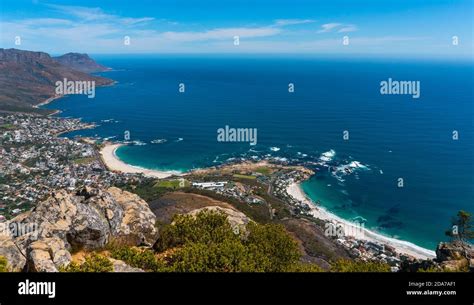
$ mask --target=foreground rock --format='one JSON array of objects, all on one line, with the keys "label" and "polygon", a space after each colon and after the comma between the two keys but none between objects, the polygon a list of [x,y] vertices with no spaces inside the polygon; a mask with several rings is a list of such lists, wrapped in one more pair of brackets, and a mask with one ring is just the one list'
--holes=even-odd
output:
[{"label": "foreground rock", "polygon": [[441,243],[437,246],[436,253],[436,261],[439,262],[441,267],[446,270],[453,271],[458,271],[464,269],[471,269],[471,272],[474,267],[474,249],[471,245],[463,244],[458,241],[448,243]]},{"label": "foreground rock", "polygon": [[[120,221],[116,226],[114,230],[114,239],[122,244],[131,245],[139,245],[141,244],[151,246],[156,241],[157,231],[155,227],[156,217],[149,207],[147,203],[137,195],[122,190],[114,187],[108,190],[110,194],[120,206],[123,212],[120,216]],[[106,213],[106,217],[108,217],[109,221],[115,217],[113,210],[107,208]]]},{"label": "foreground rock", "polygon": [[0,237],[0,256],[5,257],[9,264],[9,271],[21,271],[26,263],[26,258],[23,253],[22,253],[14,242],[12,236],[8,235],[3,235],[3,233]]},{"label": "foreground rock", "polygon": [[143,269],[132,267],[120,260],[112,259],[109,260],[112,262],[113,267],[113,271],[116,272],[130,273],[131,272],[145,272]]},{"label": "foreground rock", "polygon": [[[46,272],[56,272],[61,267],[67,266],[71,261],[70,252],[74,249],[94,250],[103,248],[108,242],[112,242],[128,246],[151,245],[155,242],[157,234],[155,227],[156,218],[149,208],[146,202],[136,195],[111,187],[105,191],[94,189],[84,189],[76,194],[72,194],[65,191],[58,191],[46,200],[38,204],[32,211],[20,215],[9,222],[19,227],[29,228],[28,232],[9,236],[1,236],[0,241],[0,255],[5,256],[11,269],[17,271],[24,269],[29,271]],[[114,269],[120,270],[120,266]]]},{"label": "foreground rock", "polygon": [[27,250],[28,254],[28,270],[36,272],[57,272],[59,268],[67,266],[71,261],[71,255],[67,248],[66,243],[61,239],[57,237],[53,237],[51,238],[46,238],[33,242],[29,245]]},{"label": "foreground rock", "polygon": [[445,271],[461,272],[464,271],[474,271],[474,250],[473,246],[465,243],[463,244],[457,240],[452,242],[443,242],[439,243],[436,249],[436,258],[433,260],[419,260],[407,261],[403,263],[401,269],[402,271],[415,272],[422,270]]}]

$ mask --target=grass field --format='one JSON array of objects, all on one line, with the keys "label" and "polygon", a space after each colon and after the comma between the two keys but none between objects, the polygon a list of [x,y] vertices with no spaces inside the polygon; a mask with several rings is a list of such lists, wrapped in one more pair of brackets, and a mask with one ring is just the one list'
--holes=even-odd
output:
[{"label": "grass field", "polygon": [[161,187],[162,188],[177,189],[185,187],[189,187],[190,185],[189,181],[182,179],[184,180],[175,179],[177,180],[166,180],[158,181],[154,186],[159,188]]},{"label": "grass field", "polygon": [[267,175],[271,174],[271,169],[269,167],[263,166],[262,167],[258,167],[255,171],[263,175]]}]

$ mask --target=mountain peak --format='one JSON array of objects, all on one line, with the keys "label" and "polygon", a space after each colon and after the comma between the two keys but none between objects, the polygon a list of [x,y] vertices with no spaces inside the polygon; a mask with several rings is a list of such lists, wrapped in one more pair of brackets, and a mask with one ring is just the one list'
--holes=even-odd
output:
[{"label": "mountain peak", "polygon": [[52,58],[63,65],[82,72],[89,73],[107,71],[111,69],[97,63],[92,59],[90,58],[88,54],[82,53],[84,54],[71,52],[61,56]]}]

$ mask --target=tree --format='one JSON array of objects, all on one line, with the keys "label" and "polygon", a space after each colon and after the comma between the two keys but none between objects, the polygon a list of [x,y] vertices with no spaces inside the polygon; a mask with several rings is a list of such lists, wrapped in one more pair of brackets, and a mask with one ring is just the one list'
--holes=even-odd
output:
[{"label": "tree", "polygon": [[474,232],[473,225],[471,217],[471,214],[465,211],[460,210],[457,215],[452,221],[452,226],[451,230],[446,230],[446,235],[455,238],[465,244],[468,240],[474,239]]},{"label": "tree", "polygon": [[452,226],[451,230],[447,230],[445,233],[446,235],[456,239],[460,244],[463,250],[464,257],[468,260],[470,259],[470,255],[468,249],[468,241],[474,238],[474,232],[471,214],[465,211],[460,210],[457,215],[457,216],[453,218],[452,222]]}]

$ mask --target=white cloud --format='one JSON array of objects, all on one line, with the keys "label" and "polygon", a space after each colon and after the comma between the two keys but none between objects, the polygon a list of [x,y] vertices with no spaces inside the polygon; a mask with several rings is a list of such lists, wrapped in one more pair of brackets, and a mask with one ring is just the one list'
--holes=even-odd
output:
[{"label": "white cloud", "polygon": [[323,28],[317,32],[319,33],[324,33],[329,32],[338,27],[342,25],[341,23],[326,23],[328,24],[324,24],[320,27]]},{"label": "white cloud", "polygon": [[358,29],[355,25],[351,24],[337,23],[328,23],[322,25],[320,31],[319,29],[318,33],[325,33],[332,32],[337,30],[338,33],[344,33],[357,31]]},{"label": "white cloud", "polygon": [[82,21],[113,22],[121,23],[125,25],[131,25],[154,20],[155,19],[151,17],[133,18],[123,18],[117,15],[109,14],[105,13],[101,8],[97,7],[68,6],[64,5],[60,5],[48,4],[48,6],[59,12],[67,15],[76,17]]},{"label": "white cloud", "polygon": [[241,38],[248,38],[261,37],[272,36],[280,33],[280,29],[268,27],[263,27],[249,28],[242,27],[238,28],[219,28],[207,31],[197,32],[190,31],[184,32],[165,32],[159,35],[165,39],[173,41],[190,42],[194,41],[215,40],[220,40],[227,39],[231,40],[234,36],[238,36]]},{"label": "white cloud", "polygon": [[33,18],[31,19],[23,19],[21,23],[25,25],[32,26],[60,26],[69,25],[73,24],[73,22],[67,19],[53,18]]},{"label": "white cloud", "polygon": [[97,20],[103,20],[116,17],[109,14],[104,13],[100,8],[96,7],[92,8],[90,7],[74,6],[48,4],[46,5],[50,7],[59,12],[63,13],[67,15],[74,16],[81,19],[86,21]]},{"label": "white cloud", "polygon": [[120,20],[123,24],[130,25],[136,24],[138,23],[142,23],[155,20],[151,17],[144,17],[142,18],[121,18]]},{"label": "white cloud", "polygon": [[278,19],[276,20],[275,21],[275,26],[285,26],[302,24],[313,23],[315,22],[315,20],[309,19]]},{"label": "white cloud", "polygon": [[345,25],[345,26],[339,29],[338,32],[338,33],[342,33],[353,32],[357,31],[359,29],[354,25]]}]

